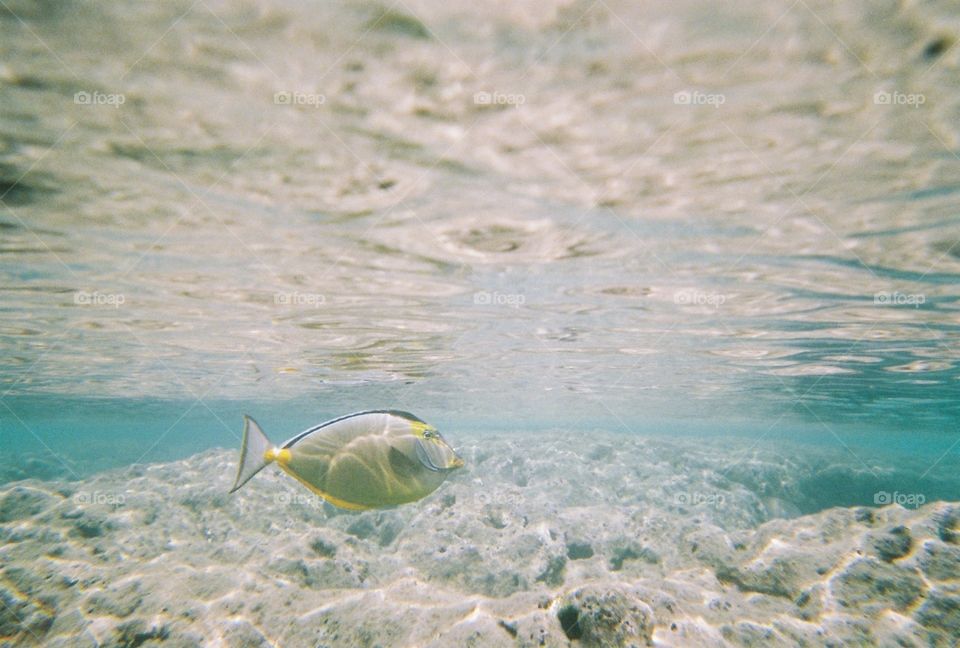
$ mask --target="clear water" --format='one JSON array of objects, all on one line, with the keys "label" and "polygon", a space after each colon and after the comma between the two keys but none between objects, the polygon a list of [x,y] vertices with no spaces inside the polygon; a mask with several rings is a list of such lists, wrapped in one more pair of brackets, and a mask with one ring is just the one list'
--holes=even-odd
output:
[{"label": "clear water", "polygon": [[[960,468],[960,301],[960,157],[957,14],[946,2],[904,7],[895,2],[705,3],[412,1],[393,11],[374,3],[181,2],[177,3],[7,3],[0,11],[0,448],[3,478],[74,478],[124,464],[178,459],[213,446],[237,446],[242,412],[253,413],[279,436],[344,412],[375,407],[405,408],[438,425],[454,443],[491,429],[550,435],[551,431],[607,429],[630,434],[733,436],[751,444],[801,443],[868,465],[878,459],[906,466],[897,483],[941,499],[958,499],[944,478]],[[854,504],[841,483],[823,502]],[[275,102],[275,93],[291,93],[291,106]]]}]

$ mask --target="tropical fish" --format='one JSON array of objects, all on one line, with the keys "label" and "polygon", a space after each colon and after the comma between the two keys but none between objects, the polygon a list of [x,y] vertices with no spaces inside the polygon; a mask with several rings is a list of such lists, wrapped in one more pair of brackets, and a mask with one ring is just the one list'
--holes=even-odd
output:
[{"label": "tropical fish", "polygon": [[451,471],[465,464],[434,427],[409,413],[395,410],[372,410],[346,415],[307,429],[279,446],[274,446],[252,418],[245,416],[240,462],[236,480],[230,492],[236,491],[267,465],[275,462],[286,472],[316,494],[337,507],[353,510],[362,510],[397,505],[419,500],[437,489]]}]

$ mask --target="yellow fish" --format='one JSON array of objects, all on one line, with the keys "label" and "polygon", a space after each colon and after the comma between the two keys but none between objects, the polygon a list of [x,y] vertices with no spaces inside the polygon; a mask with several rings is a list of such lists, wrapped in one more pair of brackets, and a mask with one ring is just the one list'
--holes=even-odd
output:
[{"label": "yellow fish", "polygon": [[403,504],[421,499],[436,490],[452,470],[463,466],[464,462],[433,427],[410,413],[394,410],[371,410],[343,416],[307,429],[278,447],[273,445],[252,417],[245,416],[240,462],[235,483],[230,492],[236,491],[272,461],[316,494],[337,507],[353,510],[362,510]]}]

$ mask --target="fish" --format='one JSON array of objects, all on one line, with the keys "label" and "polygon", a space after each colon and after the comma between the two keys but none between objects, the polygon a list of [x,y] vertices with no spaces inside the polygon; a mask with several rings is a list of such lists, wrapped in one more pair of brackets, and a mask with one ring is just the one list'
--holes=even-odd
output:
[{"label": "fish", "polygon": [[265,467],[273,463],[314,493],[336,507],[357,511],[401,505],[422,499],[437,489],[452,471],[464,466],[465,462],[444,439],[436,428],[408,412],[396,410],[369,410],[346,415],[306,429],[279,446],[273,445],[253,418],[245,415],[241,450],[237,476],[230,493],[234,493]]}]

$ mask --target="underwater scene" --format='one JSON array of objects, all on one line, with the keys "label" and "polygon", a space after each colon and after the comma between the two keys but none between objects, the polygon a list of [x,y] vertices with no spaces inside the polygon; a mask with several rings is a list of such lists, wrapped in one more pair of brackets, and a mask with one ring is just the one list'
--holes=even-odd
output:
[{"label": "underwater scene", "polygon": [[0,0],[0,647],[91,648],[789,646],[958,646],[960,634],[960,6],[947,0],[774,0],[643,2],[627,0],[170,0]]}]

